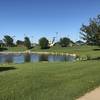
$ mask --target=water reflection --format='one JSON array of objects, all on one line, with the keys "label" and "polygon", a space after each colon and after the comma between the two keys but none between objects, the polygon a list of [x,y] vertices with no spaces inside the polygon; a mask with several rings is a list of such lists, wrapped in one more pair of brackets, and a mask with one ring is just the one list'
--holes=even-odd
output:
[{"label": "water reflection", "polygon": [[20,54],[16,54],[18,55],[14,55],[13,58],[13,63],[24,63],[24,55]]},{"label": "water reflection", "polygon": [[31,62],[31,55],[29,54],[25,54],[24,57],[24,62]]},{"label": "water reflection", "polygon": [[39,61],[48,61],[48,56],[50,55],[46,55],[42,54],[40,55],[39,56]]},{"label": "water reflection", "polygon": [[10,63],[14,62],[13,61],[13,55],[8,56],[10,55],[6,55],[5,58],[5,62]]},{"label": "water reflection", "polygon": [[4,58],[3,55],[0,55],[0,63],[3,63],[4,62]]},{"label": "water reflection", "polygon": [[0,55],[0,63],[18,63],[31,62],[47,61],[50,62],[63,61],[74,61],[75,59],[76,58],[72,56],[60,55],[48,55],[40,54],[42,55],[36,54],[9,54],[7,55]]}]

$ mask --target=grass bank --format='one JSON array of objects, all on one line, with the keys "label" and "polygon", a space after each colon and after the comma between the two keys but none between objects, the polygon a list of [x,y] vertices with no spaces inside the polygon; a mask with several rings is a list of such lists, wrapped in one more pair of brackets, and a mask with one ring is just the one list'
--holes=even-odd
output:
[{"label": "grass bank", "polygon": [[31,63],[19,64],[15,64],[5,65],[7,64],[0,65],[0,100],[74,100],[82,95],[98,86],[100,86],[100,61],[83,61],[81,62],[72,62],[74,63],[66,62],[61,63],[63,62],[50,63],[46,62],[38,63]]},{"label": "grass bank", "polygon": [[[65,47],[62,48],[61,46],[56,46],[52,47],[49,49],[45,49],[43,50],[39,48],[41,47],[37,46],[30,50],[33,52],[48,52],[59,53],[63,53],[76,54],[82,56],[80,57],[89,56],[92,58],[96,57],[100,57],[100,47],[94,46],[90,46],[84,45],[86,46],[79,46],[67,47],[63,48]],[[24,47],[10,47],[12,48],[7,48],[9,49],[5,51],[10,52],[17,52],[22,51],[20,52],[26,51],[26,48]]]}]

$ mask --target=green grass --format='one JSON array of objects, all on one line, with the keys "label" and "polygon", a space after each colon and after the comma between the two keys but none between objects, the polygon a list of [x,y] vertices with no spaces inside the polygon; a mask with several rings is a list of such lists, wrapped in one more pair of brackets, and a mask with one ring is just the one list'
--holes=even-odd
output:
[{"label": "green grass", "polygon": [[24,47],[9,47],[6,49],[9,49],[5,51],[9,52],[7,51],[14,52],[23,51],[28,50]]},{"label": "green grass", "polygon": [[[4,64],[0,65],[0,100],[74,100],[79,97],[83,95],[87,92],[99,86],[100,86],[100,61],[92,60],[88,61],[70,62],[61,62],[51,63],[45,62],[39,63],[35,63],[15,64],[9,64],[11,65]],[[49,49],[43,50],[41,50],[38,46],[30,50],[32,51],[39,52],[45,52],[70,53],[74,53],[81,56],[85,56],[89,55],[93,58],[96,57],[100,57],[100,50],[93,50],[96,49],[100,49],[99,47],[95,46],[76,46],[64,48],[62,48],[59,46],[55,46]],[[23,47],[11,47],[13,48],[8,48],[7,52],[8,51],[14,52],[15,51],[24,51],[27,49]],[[16,69],[12,69],[13,66]],[[12,70],[8,69],[11,67]]]},{"label": "green grass", "polygon": [[7,68],[5,67],[15,67],[16,69],[5,71],[0,72],[0,100],[74,100],[82,95],[98,86],[100,86],[100,61],[81,61],[79,62],[62,62],[50,63],[46,62],[36,63],[15,64],[5,65],[7,64],[0,65],[2,67],[5,69]]}]

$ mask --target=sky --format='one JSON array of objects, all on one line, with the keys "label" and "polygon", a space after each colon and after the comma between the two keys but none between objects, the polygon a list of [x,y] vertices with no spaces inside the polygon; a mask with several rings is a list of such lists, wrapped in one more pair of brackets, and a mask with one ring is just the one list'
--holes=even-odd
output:
[{"label": "sky", "polygon": [[38,40],[42,37],[46,37],[50,40],[52,40],[53,37],[56,37],[56,41],[58,41],[60,37],[65,37],[65,36],[70,38],[74,41],[76,41],[80,39],[80,33],[79,35],[81,25],[83,24],[87,24],[89,20],[89,18],[96,17],[99,13],[100,15],[100,0],[0,0],[0,39],[2,39],[4,35],[11,35],[12,37],[15,36],[14,39],[17,40],[23,40],[25,36],[31,37],[30,38],[32,42],[38,42]]}]

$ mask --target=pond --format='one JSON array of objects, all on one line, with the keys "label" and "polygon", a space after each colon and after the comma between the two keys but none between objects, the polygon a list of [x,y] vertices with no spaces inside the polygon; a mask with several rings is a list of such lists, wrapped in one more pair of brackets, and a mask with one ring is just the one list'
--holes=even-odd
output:
[{"label": "pond", "polygon": [[60,62],[69,61],[74,61],[75,59],[75,57],[74,56],[60,55],[54,55],[40,54],[0,54],[0,63],[18,63],[33,62],[37,62],[46,61],[51,62],[55,62],[62,61]]}]

